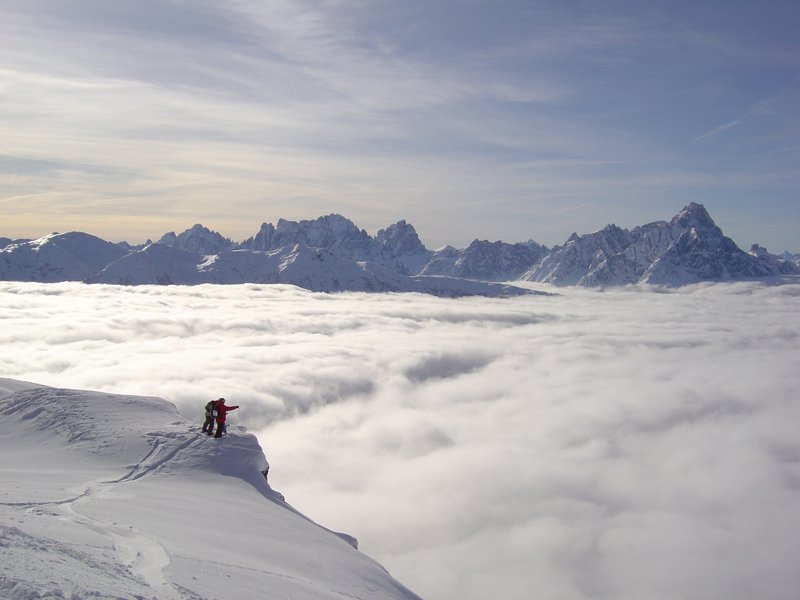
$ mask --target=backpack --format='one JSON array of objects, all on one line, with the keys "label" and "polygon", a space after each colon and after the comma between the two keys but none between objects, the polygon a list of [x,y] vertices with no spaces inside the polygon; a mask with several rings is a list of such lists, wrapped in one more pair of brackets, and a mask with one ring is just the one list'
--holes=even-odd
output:
[{"label": "backpack", "polygon": [[205,407],[206,415],[207,417],[216,418],[218,415],[217,400],[212,400],[207,403]]}]

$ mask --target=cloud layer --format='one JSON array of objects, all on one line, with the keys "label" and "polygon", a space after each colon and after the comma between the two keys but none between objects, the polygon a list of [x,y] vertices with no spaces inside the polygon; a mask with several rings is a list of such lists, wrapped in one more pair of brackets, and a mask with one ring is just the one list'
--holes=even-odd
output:
[{"label": "cloud layer", "polygon": [[800,286],[702,285],[666,293],[627,289],[602,292],[570,289],[555,297],[445,300],[416,295],[314,294],[284,286],[117,287],[0,283],[0,375],[55,385],[166,397],[199,422],[205,400],[222,395],[243,407],[231,419],[257,432],[272,464],[271,480],[299,509],[329,527],[358,535],[362,548],[428,600],[529,599],[760,598],[793,599],[800,584],[796,568],[800,555],[800,458],[797,354],[800,349]]}]

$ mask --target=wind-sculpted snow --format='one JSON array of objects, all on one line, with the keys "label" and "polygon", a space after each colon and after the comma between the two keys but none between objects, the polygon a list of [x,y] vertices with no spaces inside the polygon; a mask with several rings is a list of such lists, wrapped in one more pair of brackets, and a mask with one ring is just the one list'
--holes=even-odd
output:
[{"label": "wind-sculpted snow", "polygon": [[346,544],[353,540],[319,527],[291,508],[265,481],[269,466],[256,438],[235,426],[219,441],[200,434],[196,424],[179,416],[172,405],[160,399],[43,387],[0,378],[0,437],[3,441],[3,465],[0,472],[0,596],[22,600],[45,598],[155,598],[174,599],[280,597],[307,599],[351,597],[412,600],[417,597],[388,576],[381,567]]},{"label": "wind-sculpted snow", "polygon": [[[199,426],[204,401],[221,395],[242,406],[229,419],[256,432],[272,463],[269,479],[300,509],[326,525],[358,536],[361,549],[380,560],[396,576],[428,600],[525,599],[707,598],[793,600],[800,586],[797,488],[800,480],[800,443],[797,438],[800,335],[800,284],[701,284],[674,289],[640,287],[593,290],[560,287],[558,296],[443,299],[425,295],[317,294],[286,286],[129,287],[0,283],[0,371],[11,377],[54,385],[169,398]],[[128,465],[102,481],[138,476]],[[156,478],[144,475],[129,484],[143,486]],[[87,480],[96,479],[89,461]]]}]

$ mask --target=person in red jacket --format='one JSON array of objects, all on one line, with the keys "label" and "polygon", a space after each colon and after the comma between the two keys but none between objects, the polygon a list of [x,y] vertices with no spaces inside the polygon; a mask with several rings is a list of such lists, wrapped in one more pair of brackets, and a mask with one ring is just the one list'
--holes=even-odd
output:
[{"label": "person in red jacket", "polygon": [[221,437],[223,432],[225,429],[226,415],[228,411],[231,411],[239,408],[239,405],[227,406],[224,398],[220,398],[217,402],[217,418],[216,416],[217,429],[214,437],[217,438]]}]

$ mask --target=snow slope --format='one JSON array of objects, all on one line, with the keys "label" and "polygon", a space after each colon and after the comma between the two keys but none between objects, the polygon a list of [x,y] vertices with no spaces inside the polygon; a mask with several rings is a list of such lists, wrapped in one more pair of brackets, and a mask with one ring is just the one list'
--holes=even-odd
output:
[{"label": "snow slope", "polygon": [[0,250],[0,280],[34,281],[45,282],[74,281],[83,281],[95,274],[106,265],[128,253],[124,248],[91,235],[80,232],[71,232],[63,234],[54,233],[35,240],[10,244]]},{"label": "snow slope", "polygon": [[198,424],[181,417],[172,405],[162,399],[53,388],[0,378],[0,437],[4,459],[0,468],[0,597],[21,600],[52,598],[242,599],[247,598],[338,599],[413,599],[418,597],[396,581],[378,564],[353,548],[345,538],[318,526],[291,508],[266,482],[267,461],[255,437],[240,430],[218,440],[200,434]]},{"label": "snow slope", "polygon": [[406,276],[373,263],[352,261],[328,249],[298,244],[269,251],[243,250],[228,250],[215,255],[203,256],[159,243],[129,254],[112,263],[89,282],[122,285],[161,284],[193,285],[203,283],[226,284],[258,283],[265,284],[289,284],[318,292],[362,291],[373,292],[417,292],[449,297],[478,295],[501,297],[536,293],[531,290],[504,284],[438,277]]}]

